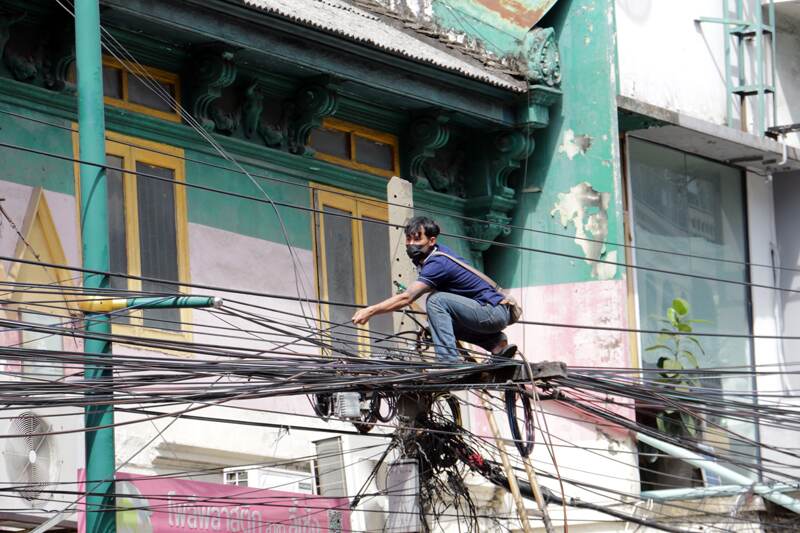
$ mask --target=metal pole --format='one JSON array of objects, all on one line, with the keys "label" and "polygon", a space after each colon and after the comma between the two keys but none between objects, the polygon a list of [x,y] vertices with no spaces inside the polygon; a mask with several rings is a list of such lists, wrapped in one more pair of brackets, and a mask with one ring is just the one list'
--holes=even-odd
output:
[{"label": "metal pole", "polygon": [[755,30],[756,56],[756,82],[758,114],[756,118],[756,126],[757,130],[756,134],[760,137],[764,136],[766,129],[766,77],[764,61],[765,30],[763,22],[763,15],[760,0],[754,9],[756,21]]},{"label": "metal pole", "polygon": [[[75,0],[76,63],[77,73],[79,137],[80,160],[90,163],[80,165],[81,237],[84,269],[105,272],[109,271],[109,245],[106,171],[102,165],[106,165],[104,110],[100,26],[99,0]],[[115,456],[114,449],[114,431],[112,427],[86,432],[86,533],[116,533],[114,491]],[[92,395],[95,405],[85,408],[85,427],[89,428],[113,424],[113,395],[95,391],[86,393]],[[111,334],[111,329],[107,317],[100,315],[86,314],[86,331],[104,338]],[[85,379],[106,382],[112,379],[111,365],[86,365]],[[94,354],[109,354],[111,346],[108,341],[97,339],[85,339],[84,352]],[[108,276],[86,272],[82,283],[88,289],[107,288],[109,284]]]},{"label": "metal pole", "polygon": [[158,296],[154,297],[114,298],[102,298],[86,299],[78,303],[78,307],[85,313],[104,313],[129,308],[144,309],[167,308],[220,308],[223,304],[223,300],[217,297],[195,296]]},{"label": "metal pole", "polygon": [[774,0],[769,0],[769,12],[770,52],[771,74],[769,84],[772,90],[771,96],[772,104],[772,126],[777,126],[777,103],[776,99],[777,93],[776,68],[777,56],[777,32],[775,16],[775,7]]}]

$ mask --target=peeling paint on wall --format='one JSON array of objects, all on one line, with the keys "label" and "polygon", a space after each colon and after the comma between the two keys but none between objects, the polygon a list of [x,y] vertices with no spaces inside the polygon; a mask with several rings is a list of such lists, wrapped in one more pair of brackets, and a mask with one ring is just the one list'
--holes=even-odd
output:
[{"label": "peeling paint on wall", "polygon": [[538,22],[551,7],[555,4],[557,0],[538,0],[534,2],[529,1],[511,0],[476,0],[476,4],[481,5],[491,12],[497,13],[500,17],[509,21],[515,25],[522,28],[529,28]]},{"label": "peeling paint on wall", "polygon": [[571,222],[575,227],[575,243],[582,249],[587,262],[591,267],[591,276],[596,279],[605,280],[612,279],[616,273],[616,265],[598,263],[596,259],[602,259],[613,262],[617,261],[617,251],[608,252],[604,243],[608,235],[608,211],[611,193],[597,191],[587,182],[583,182],[574,186],[566,193],[559,193],[557,202],[551,212],[551,216],[559,215],[561,225],[566,229]]},{"label": "peeling paint on wall", "polygon": [[577,155],[584,155],[590,148],[593,142],[593,138],[588,135],[575,135],[575,132],[571,129],[567,129],[564,133],[562,142],[558,149],[558,153],[564,153],[571,160]]}]

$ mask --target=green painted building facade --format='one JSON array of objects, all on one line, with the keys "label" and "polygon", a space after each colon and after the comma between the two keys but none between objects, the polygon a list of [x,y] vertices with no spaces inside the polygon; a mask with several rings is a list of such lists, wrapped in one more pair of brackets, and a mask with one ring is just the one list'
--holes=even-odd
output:
[{"label": "green painted building facade", "polygon": [[[384,220],[387,178],[395,174],[413,183],[415,209],[440,221],[446,243],[518,294],[530,322],[627,326],[628,289],[624,271],[622,215],[621,159],[619,155],[613,2],[606,0],[421,2],[421,11],[393,9],[375,1],[296,2],[221,0],[110,0],[101,2],[105,49],[109,171],[119,182],[120,197],[112,214],[127,241],[118,247],[116,272],[161,278],[174,271],[185,291],[225,295],[223,287],[291,297],[370,303],[394,290],[389,283],[370,293],[368,224],[353,222],[344,241],[324,241],[325,227],[354,217]],[[54,2],[5,0],[0,26],[0,161],[8,211],[22,228],[36,188],[43,188],[67,264],[80,267],[76,189],[76,111],[73,19]],[[517,325],[508,332],[530,357],[584,365],[631,366],[627,334],[583,333],[555,326]],[[565,434],[585,442],[605,439],[626,450],[624,471],[636,477],[635,445],[625,432],[594,436],[591,422],[572,422],[561,420]],[[255,457],[260,451],[260,439],[186,434],[182,445]],[[170,209],[149,208],[141,195],[155,175],[179,182],[157,193],[169,195]],[[170,336],[203,341],[201,313],[141,315],[142,320],[195,322],[193,337]],[[139,444],[134,431],[118,430],[118,461]],[[21,256],[17,236],[6,232],[0,235],[0,256]],[[294,435],[295,450],[279,453],[309,455],[315,450],[308,437]],[[145,223],[151,217],[165,217],[171,229],[166,238]],[[142,457],[130,470],[148,474],[162,471]],[[164,267],[147,247],[164,250],[173,248]],[[164,101],[174,97],[192,118],[175,113]],[[123,324],[134,335],[156,335],[145,326]],[[486,432],[485,420],[474,412],[472,428]],[[604,456],[597,471],[622,468]],[[2,259],[6,274],[13,280],[14,260]],[[621,490],[636,491],[636,482],[624,482]],[[342,271],[332,264],[354,263]]]}]

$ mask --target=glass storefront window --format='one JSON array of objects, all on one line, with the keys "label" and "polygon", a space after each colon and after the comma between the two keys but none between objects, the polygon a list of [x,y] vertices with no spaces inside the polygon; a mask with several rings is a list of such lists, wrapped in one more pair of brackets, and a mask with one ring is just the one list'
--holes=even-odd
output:
[{"label": "glass storefront window", "polygon": [[[631,218],[635,248],[632,254],[636,265],[730,281],[748,282],[748,270],[744,262],[748,261],[744,180],[741,170],[641,140],[628,139]],[[657,331],[664,326],[659,320],[675,298],[683,298],[690,304],[692,318],[708,321],[694,325],[695,332],[751,334],[749,290],[746,286],[711,280],[637,269],[635,273],[640,328]],[[699,375],[703,388],[720,389],[726,398],[747,402],[754,386],[751,378],[723,376],[713,370],[736,367],[750,369],[752,356],[750,339],[744,338],[718,337],[698,337],[704,353],[695,350],[700,368],[709,370]],[[756,449],[748,440],[757,440],[755,420],[706,419],[701,439],[703,444],[747,463],[754,460]],[[660,353],[644,349],[658,343],[654,334],[642,334],[640,338],[640,354],[643,368],[656,368]],[[645,248],[703,256],[711,259],[697,259],[672,254],[646,251],[640,248]],[[722,426],[726,431],[720,431],[716,425]]]}]

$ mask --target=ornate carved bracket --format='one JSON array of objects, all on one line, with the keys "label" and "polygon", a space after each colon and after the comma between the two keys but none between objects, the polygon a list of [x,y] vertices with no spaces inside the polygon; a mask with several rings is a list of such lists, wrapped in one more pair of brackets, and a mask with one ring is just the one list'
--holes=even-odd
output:
[{"label": "ornate carved bracket", "polygon": [[13,25],[25,18],[26,13],[22,12],[23,13],[7,13],[0,16],[0,56],[2,56],[10,38],[10,30]]},{"label": "ornate carved bracket", "polygon": [[426,163],[436,155],[436,151],[445,146],[450,138],[450,131],[447,125],[450,116],[439,112],[433,112],[418,117],[411,122],[408,131],[407,136],[410,147],[405,158],[406,166],[404,174],[413,184],[421,180],[426,180]]},{"label": "ornate carved bracket", "polygon": [[75,84],[70,78],[70,68],[75,61],[75,48],[74,25],[66,25],[59,36],[53,39],[48,48],[49,50],[45,59],[44,66],[44,83],[46,87],[52,90],[72,94],[77,90]]},{"label": "ornate carved bracket", "polygon": [[508,181],[510,174],[521,166],[521,162],[528,158],[532,154],[535,145],[532,135],[528,132],[519,130],[498,133],[493,137],[490,153],[489,175],[492,189],[491,190],[492,195],[512,199],[516,193],[509,185]]},{"label": "ornate carved bracket", "polygon": [[467,203],[466,214],[471,218],[480,220],[470,221],[465,224],[465,230],[468,236],[476,240],[470,241],[470,249],[475,260],[479,265],[482,254],[492,245],[493,241],[502,236],[507,236],[511,231],[509,227],[511,220],[510,214],[516,204],[515,200],[498,196],[469,199]]},{"label": "ornate carved bracket", "polygon": [[283,146],[286,139],[286,132],[285,117],[282,117],[281,124],[273,126],[265,123],[263,119],[264,105],[264,94],[258,81],[254,80],[245,88],[242,101],[241,116],[244,136],[248,139],[253,139],[256,135],[262,139],[265,145],[273,148],[277,148]]},{"label": "ornate carved bracket", "polygon": [[245,89],[241,115],[243,124],[245,137],[249,139],[258,133],[258,129],[260,125],[264,102],[264,96],[257,81],[253,81]]},{"label": "ornate carved bracket", "polygon": [[189,108],[194,116],[201,124],[203,128],[210,132],[216,129],[223,131],[229,131],[235,129],[234,118],[214,109],[214,103],[221,95],[223,89],[234,83],[237,73],[236,66],[234,60],[235,50],[227,45],[215,44],[199,46],[194,55],[194,68],[189,79],[195,80],[190,92]]},{"label": "ornate carved bracket", "polygon": [[561,79],[560,55],[557,43],[555,39],[555,31],[551,28],[535,28],[527,34],[525,43],[528,68],[528,78],[531,83],[543,85],[550,87],[559,87]]},{"label": "ornate carved bracket", "polygon": [[324,118],[335,114],[338,105],[337,92],[338,87],[330,78],[324,77],[306,85],[299,91],[290,105],[291,109],[288,124],[288,147],[291,152],[300,155],[312,156],[314,152],[307,144],[311,131],[320,126]]},{"label": "ornate carved bracket", "polygon": [[561,80],[560,57],[554,30],[550,28],[536,28],[527,34],[525,46],[528,68],[529,92],[521,106],[518,129],[496,133],[489,147],[479,159],[480,163],[470,165],[472,172],[467,181],[467,204],[466,211],[469,216],[481,220],[468,223],[466,229],[468,235],[479,240],[469,243],[477,263],[481,261],[483,252],[487,250],[496,238],[510,234],[511,214],[516,204],[515,191],[510,182],[511,176],[533,152],[535,144],[532,135],[534,129],[547,127],[549,120],[549,109],[560,97],[562,93],[558,90]]},{"label": "ornate carved bracket", "polygon": [[529,132],[521,130],[511,130],[495,133],[489,148],[484,154],[483,164],[474,166],[478,173],[485,172],[482,176],[475,173],[469,178],[468,197],[466,211],[467,215],[482,220],[468,223],[465,228],[469,236],[481,241],[470,241],[470,247],[476,259],[480,259],[480,254],[489,248],[495,239],[510,232],[508,225],[511,220],[510,214],[516,204],[515,191],[509,184],[509,177],[534,150],[534,141]]},{"label": "ornate carved bracket", "polygon": [[[30,82],[35,80],[41,69],[41,48],[28,46],[26,50],[24,45],[21,47],[9,46],[9,42],[11,35],[11,27],[18,23],[26,17],[26,12],[20,13],[8,13],[0,16],[0,50],[4,65],[16,80],[26,82]],[[15,44],[19,44],[19,39],[15,39]]]}]

